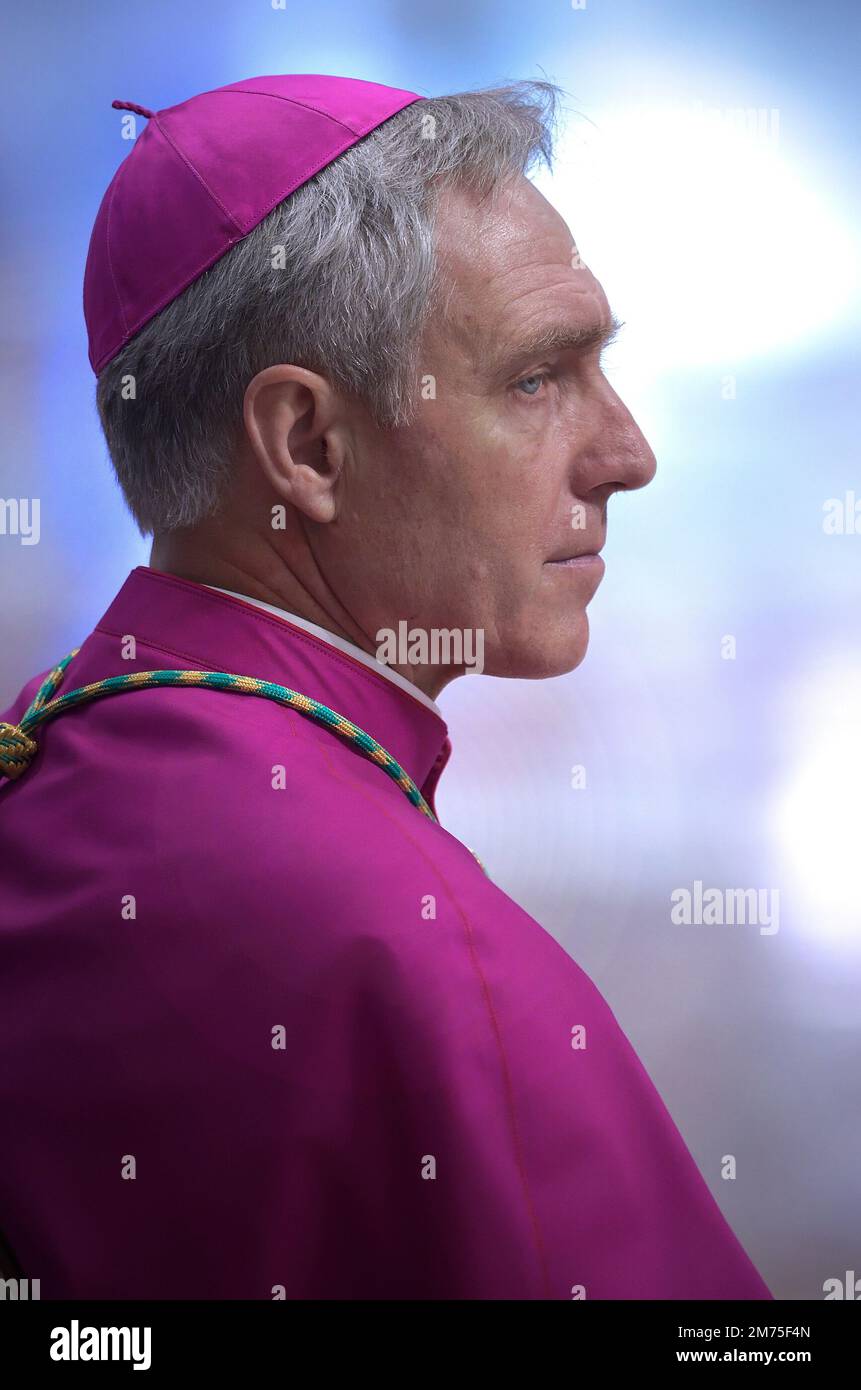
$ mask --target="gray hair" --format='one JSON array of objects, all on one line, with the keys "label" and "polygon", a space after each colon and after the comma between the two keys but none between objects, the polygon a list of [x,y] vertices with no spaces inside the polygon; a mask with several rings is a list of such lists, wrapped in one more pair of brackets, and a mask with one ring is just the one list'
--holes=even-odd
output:
[{"label": "gray hair", "polygon": [[[248,382],[267,366],[286,361],[319,373],[344,393],[363,402],[379,429],[409,425],[418,405],[421,335],[442,283],[434,243],[434,224],[440,189],[453,185],[487,197],[542,157],[550,168],[558,86],[536,80],[421,100],[405,108],[344,153],[276,207],[250,233],[153,318],[100,373],[96,394],[97,408],[117,478],[142,534],[192,526],[218,510],[243,428],[243,399]],[[134,400],[123,386],[133,379]]]}]

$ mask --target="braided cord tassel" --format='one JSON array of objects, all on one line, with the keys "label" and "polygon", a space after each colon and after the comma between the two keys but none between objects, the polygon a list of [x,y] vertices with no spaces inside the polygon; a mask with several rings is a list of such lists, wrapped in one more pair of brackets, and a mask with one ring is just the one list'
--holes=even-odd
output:
[{"label": "braided cord tassel", "polygon": [[46,677],[36,694],[26,714],[25,719],[30,715],[44,706],[55,694],[62,682],[66,668],[74,657],[78,654],[79,649],[74,649],[56,665]]},{"label": "braided cord tassel", "polygon": [[[16,780],[26,772],[37,751],[37,744],[29,735],[22,720],[22,725],[13,725],[0,720],[0,777],[4,776],[10,780]],[[42,709],[60,686],[66,668],[79,649],[71,652],[49,672],[36,694],[25,716],[25,720]]]},{"label": "braided cord tassel", "polygon": [[57,692],[67,666],[76,653],[72,651],[46,678],[18,726],[0,724],[0,775],[15,778],[25,771],[36,751],[33,731],[69,709],[117,693],[164,686],[183,686],[209,688],[266,698],[297,711],[331,730],[358,750],[362,756],[378,765],[401,789],[413,805],[436,824],[436,817],[414,781],[378,741],[347,719],[321,703],[279,684],[227,673],[185,670],[159,670],[106,678],[58,696]]}]

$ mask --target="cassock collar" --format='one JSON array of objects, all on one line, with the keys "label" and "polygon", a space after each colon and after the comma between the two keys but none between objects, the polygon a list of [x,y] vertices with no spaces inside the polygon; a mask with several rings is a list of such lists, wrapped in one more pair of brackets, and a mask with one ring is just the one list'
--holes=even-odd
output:
[{"label": "cassock collar", "polygon": [[378,660],[351,642],[332,633],[289,610],[283,609],[256,598],[216,586],[207,586],[219,592],[269,612],[282,619],[286,619],[294,626],[311,633],[324,642],[350,655],[361,664],[368,666],[386,679],[397,685],[430,709],[442,719],[442,712],[433,700],[399,673]]},{"label": "cassock collar", "polygon": [[[283,684],[331,707],[378,740],[412,777],[435,812],[433,793],[452,752],[447,727],[439,711],[390,678],[391,673],[357,659],[342,645],[338,646],[269,609],[207,586],[141,566],[131,573],[96,628],[99,633],[119,638],[134,636],[138,647],[135,666],[140,669],[169,669],[176,665],[246,675]],[[128,671],[128,662],[120,662],[112,675]]]}]

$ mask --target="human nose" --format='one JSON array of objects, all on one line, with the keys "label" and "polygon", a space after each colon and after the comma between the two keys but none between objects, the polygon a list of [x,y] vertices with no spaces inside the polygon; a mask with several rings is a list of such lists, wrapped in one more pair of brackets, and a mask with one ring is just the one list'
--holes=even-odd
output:
[{"label": "human nose", "polygon": [[646,486],[655,476],[657,465],[655,454],[630,411],[606,380],[601,409],[597,414],[598,429],[588,456],[592,465],[590,486],[609,485],[612,490],[635,490]]}]

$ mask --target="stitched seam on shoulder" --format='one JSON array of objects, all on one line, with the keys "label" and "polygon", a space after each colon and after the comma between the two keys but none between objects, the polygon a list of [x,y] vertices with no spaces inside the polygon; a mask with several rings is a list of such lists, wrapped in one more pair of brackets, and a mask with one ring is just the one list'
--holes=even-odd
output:
[{"label": "stitched seam on shoulder", "polygon": [[547,1299],[553,1298],[543,1240],[528,1182],[516,1114],[510,1072],[498,1021],[487,981],[482,970],[469,919],[445,876],[419,843],[388,811],[375,795],[353,779],[339,774],[331,763],[328,747],[319,745],[331,776],[337,781],[349,783],[366,801],[370,801],[431,867],[442,883],[448,896],[464,927],[471,962],[478,977],[489,1015],[502,1070],[506,1104],[511,1130],[516,1165],[519,1173],[535,1241],[536,1251],[543,1278]]},{"label": "stitched seam on shoulder", "polygon": [[[157,652],[195,663],[194,669],[215,671],[219,669],[184,651],[154,643],[142,636],[138,641],[139,646],[148,647]],[[266,702],[276,704],[282,713],[297,716],[301,722],[300,727],[306,726],[318,729],[330,736],[334,732],[304,717],[301,712],[273,701]],[[104,635],[121,639],[124,634],[101,625],[94,629]],[[164,686],[143,687],[144,688],[168,690],[184,687]],[[296,726],[293,720],[289,720],[288,724],[294,737],[297,736]],[[214,691],[210,689],[209,693],[230,694],[230,691]],[[316,740],[306,740],[311,746],[319,746]],[[344,742],[344,747],[350,746]],[[184,688],[195,689],[190,686]]]},{"label": "stitched seam on shoulder", "polygon": [[[194,663],[196,668],[212,671],[219,669],[194,655],[173,647],[153,641],[144,635],[136,639],[137,645],[150,647],[153,651]],[[94,630],[103,635],[122,639],[126,634],[100,624]],[[229,673],[233,674],[249,674],[247,673]]]}]

